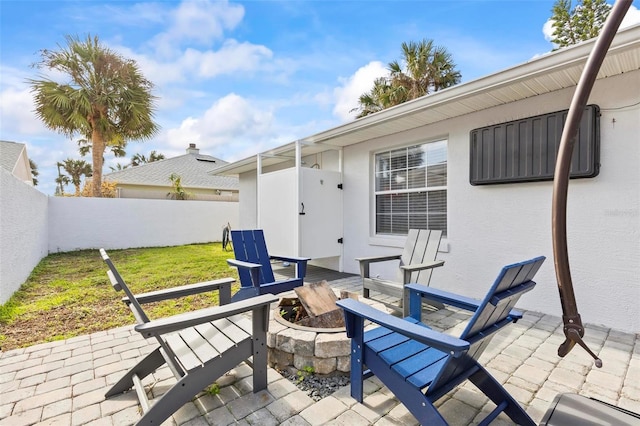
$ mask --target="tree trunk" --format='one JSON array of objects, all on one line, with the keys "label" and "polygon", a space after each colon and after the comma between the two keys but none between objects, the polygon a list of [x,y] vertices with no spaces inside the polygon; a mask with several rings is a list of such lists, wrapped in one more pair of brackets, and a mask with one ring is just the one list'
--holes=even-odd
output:
[{"label": "tree trunk", "polygon": [[92,154],[93,166],[92,189],[92,197],[102,197],[102,179],[103,157],[105,149],[105,144],[103,136],[94,126],[92,133]]}]

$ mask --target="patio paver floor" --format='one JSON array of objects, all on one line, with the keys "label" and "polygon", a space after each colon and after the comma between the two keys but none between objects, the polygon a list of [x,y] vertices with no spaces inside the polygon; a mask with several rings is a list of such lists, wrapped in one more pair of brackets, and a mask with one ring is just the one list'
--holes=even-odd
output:
[{"label": "patio paver floor", "polygon": [[[104,392],[142,356],[155,348],[155,343],[146,341],[130,326],[0,353],[0,425],[132,425],[140,416],[135,391],[105,401]],[[585,338],[604,361],[603,369],[596,369],[591,358],[577,346],[565,359],[557,358],[557,347],[564,340],[560,318],[527,311],[523,319],[495,336],[491,347],[482,356],[483,363],[520,403],[535,421],[539,422],[557,393],[570,392],[596,398],[635,412],[640,412],[640,336],[588,324]],[[231,424],[290,425],[416,425],[416,420],[382,383],[374,377],[365,382],[365,399],[363,405],[350,398],[348,386],[316,403],[272,368],[268,373],[268,388],[254,395],[251,390],[251,369],[243,363],[236,368],[238,380],[214,396],[203,393],[180,409],[165,425],[227,425]],[[482,416],[493,408],[492,403],[471,384],[467,382],[437,402],[442,414],[451,425],[476,424]],[[455,310],[446,309],[427,313],[427,322],[435,329],[458,332],[468,314]],[[167,367],[144,380],[156,397],[168,389],[174,379]],[[360,277],[349,277],[330,282],[332,287],[352,291],[361,291]],[[503,413],[492,424],[512,424]]]}]

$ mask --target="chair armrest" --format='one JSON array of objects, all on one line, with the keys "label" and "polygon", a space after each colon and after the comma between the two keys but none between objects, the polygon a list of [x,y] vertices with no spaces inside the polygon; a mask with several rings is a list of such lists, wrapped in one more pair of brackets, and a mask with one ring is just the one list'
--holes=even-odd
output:
[{"label": "chair armrest", "polygon": [[[230,302],[231,284],[236,280],[230,277],[222,279],[198,283],[154,291],[135,295],[136,300],[141,304],[154,302],[182,297],[197,294],[214,290],[220,290],[220,301],[222,305]],[[123,296],[122,301],[128,304],[130,298]]]},{"label": "chair armrest", "polygon": [[[410,296],[410,316],[420,321],[421,311],[421,298],[452,306],[469,311],[474,312],[478,309],[481,301],[471,298],[420,284],[412,283],[405,286],[409,290]],[[509,315],[514,322],[522,318],[522,313],[515,309],[511,309]]]},{"label": "chair armrest", "polygon": [[374,256],[355,258],[359,263],[360,267],[360,275],[364,278],[370,278],[370,264],[379,262],[395,260],[400,260],[401,254],[396,255]]},{"label": "chair armrest", "polygon": [[372,263],[386,261],[395,260],[399,260],[401,257],[401,253],[396,255],[372,256],[355,258],[355,260],[361,263]]},{"label": "chair armrest", "polygon": [[262,267],[262,266],[263,265],[254,263],[236,260],[237,259],[227,259],[227,262],[229,266],[240,268],[253,270],[251,269],[258,269]]},{"label": "chair armrest", "polygon": [[[427,328],[393,316],[378,310],[361,302],[351,299],[343,299],[336,302],[337,305],[344,309],[346,316],[353,315],[363,318],[417,341],[439,350],[449,353],[454,356],[458,356],[468,350],[470,346],[469,342]],[[346,321],[348,325],[350,321]]]},{"label": "chair armrest", "polygon": [[435,260],[437,261],[427,262],[419,264],[404,265],[400,265],[400,269],[409,272],[413,272],[443,266],[445,262],[444,260]]},{"label": "chair armrest", "polygon": [[306,262],[312,259],[305,257],[294,257],[288,256],[270,255],[269,258],[273,260],[279,260],[289,262],[297,263],[302,262]]},{"label": "chair armrest", "polygon": [[263,265],[249,262],[241,261],[234,259],[227,259],[227,263],[231,266],[240,269],[246,269],[250,273],[252,285],[256,288],[260,286],[260,281],[259,277],[262,266]]},{"label": "chair armrest", "polygon": [[164,334],[223,318],[226,318],[241,313],[250,311],[258,308],[265,307],[278,300],[277,296],[270,294],[265,294],[237,302],[215,307],[202,309],[192,312],[174,315],[170,317],[155,320],[142,324],[137,325],[133,328],[146,337],[152,337],[159,334]]},{"label": "chair armrest", "polygon": [[474,299],[428,286],[413,283],[405,285],[410,293],[410,298],[417,297],[457,307],[469,311],[475,312],[480,304],[479,300]]},{"label": "chair armrest", "polygon": [[272,260],[280,260],[284,262],[295,263],[296,267],[296,279],[303,281],[306,274],[307,266],[307,262],[312,259],[305,257],[279,256],[280,255],[271,255],[268,257]]}]

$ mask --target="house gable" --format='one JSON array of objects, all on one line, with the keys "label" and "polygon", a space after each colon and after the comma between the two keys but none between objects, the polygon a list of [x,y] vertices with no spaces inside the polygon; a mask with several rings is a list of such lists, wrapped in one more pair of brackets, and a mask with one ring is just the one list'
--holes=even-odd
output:
[{"label": "house gable", "polygon": [[27,155],[26,146],[25,144],[7,141],[0,141],[0,166],[11,173],[22,181],[30,185],[33,185],[33,181],[29,159]]}]

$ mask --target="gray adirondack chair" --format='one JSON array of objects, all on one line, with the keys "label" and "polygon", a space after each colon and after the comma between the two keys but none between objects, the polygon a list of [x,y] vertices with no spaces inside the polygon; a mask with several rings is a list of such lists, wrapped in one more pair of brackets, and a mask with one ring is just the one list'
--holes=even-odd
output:
[{"label": "gray adirondack chair", "polygon": [[[408,315],[408,293],[404,287],[409,283],[429,284],[433,268],[444,265],[444,261],[435,260],[436,258],[442,235],[442,231],[438,230],[411,229],[408,233],[403,252],[397,255],[362,257],[356,259],[360,264],[360,269],[363,280],[363,297],[371,298],[370,292],[374,291],[400,299],[400,306],[383,299],[378,300],[391,309],[402,312],[404,317]],[[370,276],[370,265],[373,263],[399,260],[399,275],[397,281],[384,280]],[[438,307],[443,305],[432,303]]]},{"label": "gray adirondack chair", "polygon": [[[137,424],[159,425],[183,405],[195,397],[198,393],[241,362],[250,358],[253,369],[253,392],[257,392],[267,387],[267,363],[266,336],[270,304],[278,299],[269,294],[230,304],[232,278],[189,285],[136,295],[131,292],[104,249],[100,249],[101,256],[110,269],[106,272],[116,291],[124,291],[126,295],[123,300],[130,308],[138,323],[134,328],[145,337],[157,340],[159,346],[141,360],[106,393],[106,399],[134,388],[144,414]],[[195,294],[213,290],[220,290],[221,306],[202,309],[196,311],[151,321],[142,308],[142,304]],[[166,364],[178,381],[153,404],[149,402],[141,380]],[[246,313],[251,312],[251,319]]]},{"label": "gray adirondack chair", "polygon": [[[488,426],[502,411],[517,424],[535,426],[534,422],[507,391],[478,361],[497,331],[522,317],[521,313],[513,309],[521,295],[533,289],[536,284],[532,279],[544,261],[545,257],[539,257],[504,267],[482,301],[476,300],[417,284],[410,284],[406,287],[410,292],[410,317],[403,319],[387,314],[354,299],[344,299],[335,303],[345,310],[346,333],[351,339],[351,394],[359,403],[363,402],[363,380],[375,374],[423,425],[444,425],[448,424],[435,405],[438,400],[468,379],[497,406],[479,424]],[[459,338],[432,330],[421,322],[422,298],[436,301],[474,312]],[[364,332],[364,320],[369,320],[381,326]]]}]

